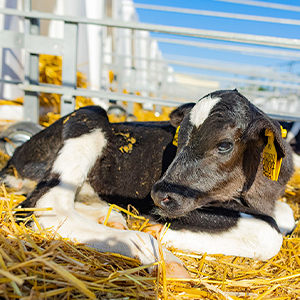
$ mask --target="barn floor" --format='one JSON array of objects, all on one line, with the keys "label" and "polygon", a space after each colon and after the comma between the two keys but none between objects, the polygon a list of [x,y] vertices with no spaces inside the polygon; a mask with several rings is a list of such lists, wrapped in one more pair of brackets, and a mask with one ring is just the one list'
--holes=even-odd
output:
[{"label": "barn floor", "polygon": [[[278,299],[300,299],[300,223],[291,236],[285,238],[280,252],[270,260],[264,262],[232,256],[185,253],[172,249],[173,253],[183,260],[192,277],[188,280],[179,280],[171,279],[163,277],[164,263],[158,264],[162,274],[157,277],[150,277],[144,267],[140,267],[138,261],[110,253],[99,253],[79,244],[75,244],[59,237],[48,230],[41,229],[40,232],[33,232],[23,224],[17,225],[14,216],[17,206],[25,198],[1,186],[0,191],[0,299],[134,299]],[[297,221],[300,217],[300,170],[297,170],[287,186],[285,196],[281,199],[292,205]],[[128,216],[134,226],[144,221]],[[6,158],[2,153],[0,161],[4,165]]]}]

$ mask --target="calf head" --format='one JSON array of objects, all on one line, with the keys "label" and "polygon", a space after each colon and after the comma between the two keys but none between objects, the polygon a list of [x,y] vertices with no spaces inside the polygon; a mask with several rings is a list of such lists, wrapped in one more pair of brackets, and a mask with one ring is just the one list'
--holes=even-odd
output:
[{"label": "calf head", "polygon": [[[174,126],[180,126],[178,137],[178,147],[176,156],[164,175],[153,187],[151,194],[160,214],[169,217],[180,217],[193,210],[204,206],[215,205],[230,201],[236,201],[245,206],[253,208],[261,212],[272,215],[274,202],[282,191],[293,170],[290,151],[286,142],[282,139],[280,126],[278,122],[272,120],[240,94],[236,89],[232,91],[218,91],[205,96],[195,104],[187,104],[174,111],[170,116],[171,121]],[[274,142],[279,158],[283,158],[282,166],[278,181],[275,182],[263,176],[262,153],[269,139],[264,135],[267,128],[275,135]]]}]

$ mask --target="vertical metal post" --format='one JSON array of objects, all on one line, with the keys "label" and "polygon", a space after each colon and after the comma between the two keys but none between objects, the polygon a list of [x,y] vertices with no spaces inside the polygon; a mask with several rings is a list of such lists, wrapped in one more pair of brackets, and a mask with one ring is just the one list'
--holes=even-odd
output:
[{"label": "vertical metal post", "polygon": [[[39,55],[37,54],[29,53],[25,48],[25,57],[24,68],[25,84],[32,84],[37,85],[39,82]],[[39,104],[38,93],[34,92],[25,91],[24,104],[24,120],[31,121],[37,123],[39,122]],[[25,18],[25,34],[29,34],[38,35],[40,30],[39,25],[39,19],[31,19]],[[24,0],[24,11],[31,11],[31,0]]]},{"label": "vertical metal post", "polygon": [[117,28],[116,34],[117,33],[116,41],[116,45],[114,54],[115,60],[117,67],[117,91],[118,93],[122,93],[123,91],[123,86],[124,68],[124,59],[119,52],[120,50],[118,49],[123,49],[122,46],[123,39],[122,39],[120,35],[123,33],[122,30],[122,29]]},{"label": "vertical metal post", "polygon": [[[76,89],[77,83],[77,59],[78,37],[78,23],[65,22],[64,27],[64,52],[62,66],[62,85],[69,88]],[[61,116],[66,115],[74,111],[75,107],[75,97],[71,94],[64,94],[61,98],[61,104],[60,108],[61,112]]]},{"label": "vertical metal post", "polygon": [[[100,74],[99,83],[99,88],[101,91],[102,87],[102,83],[103,77],[104,71],[103,73],[104,67],[104,41],[107,35],[107,27],[101,26],[100,41],[100,51],[99,56],[100,54],[99,63]],[[107,0],[103,0],[102,6],[102,10],[101,8],[102,13],[101,18],[104,19],[107,17]],[[105,74],[105,78],[107,78],[107,74]]]}]

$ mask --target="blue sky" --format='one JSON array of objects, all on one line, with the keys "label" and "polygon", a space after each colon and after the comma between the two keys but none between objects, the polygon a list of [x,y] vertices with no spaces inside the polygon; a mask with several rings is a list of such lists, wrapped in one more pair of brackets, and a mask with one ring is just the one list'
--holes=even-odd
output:
[{"label": "blue sky", "polygon": [[[279,24],[251,21],[229,19],[225,18],[183,14],[179,13],[164,12],[140,9],[137,9],[140,21],[149,23],[185,27],[250,34],[267,36],[282,37],[296,39],[300,39],[300,26]],[[211,0],[133,0],[137,3],[188,8],[224,12],[253,15],[281,18],[300,20],[300,12],[281,10],[222,2]],[[286,65],[289,61],[278,58],[270,58],[240,54],[231,52],[176,45],[171,44],[161,43],[159,46],[165,57],[169,54],[197,57],[204,59],[212,59],[230,62],[269,66],[281,66],[282,70],[286,71],[286,69],[290,70]],[[300,0],[264,0],[264,2],[278,3],[292,5],[300,7]],[[218,41],[179,37],[175,37],[185,39],[217,43],[223,43]],[[292,70],[298,74],[300,71],[300,63],[296,62]],[[152,36],[159,36],[168,37],[166,35],[152,33]],[[174,66],[176,70],[182,70],[182,68]],[[240,45],[236,43],[228,43],[226,44]],[[189,69],[190,73],[196,70]],[[252,46],[250,45],[244,44],[244,46]],[[175,38],[170,35],[169,38]]]}]

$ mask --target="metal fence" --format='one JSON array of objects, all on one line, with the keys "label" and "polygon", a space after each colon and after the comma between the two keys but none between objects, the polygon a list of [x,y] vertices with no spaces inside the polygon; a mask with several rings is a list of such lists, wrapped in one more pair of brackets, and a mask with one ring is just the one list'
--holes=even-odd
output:
[{"label": "metal fence", "polygon": [[[263,107],[272,116],[283,120],[300,121],[300,117],[295,107],[299,107],[300,76],[289,72],[280,72],[272,67],[255,67],[247,64],[241,65],[229,64],[225,62],[201,60],[192,60],[188,57],[164,57],[137,54],[133,51],[124,55],[118,51],[118,43],[122,45],[122,39],[129,43],[144,40],[149,46],[147,51],[151,51],[151,41],[203,48],[224,50],[235,52],[245,52],[251,55],[271,56],[283,56],[290,60],[300,60],[300,39],[294,39],[255,35],[151,24],[142,23],[137,21],[126,21],[106,17],[100,20],[41,12],[31,10],[31,0],[24,0],[24,10],[5,8],[0,9],[0,14],[18,16],[24,18],[24,32],[19,32],[6,30],[0,31],[0,47],[20,49],[25,50],[24,80],[16,81],[1,79],[3,83],[16,84],[25,92],[24,105],[24,119],[38,122],[39,111],[38,92],[61,94],[61,114],[64,115],[74,110],[75,105],[74,96],[80,96],[141,103],[150,103],[156,105],[177,106],[184,102],[197,100],[199,89],[192,83],[178,85],[174,79],[167,80],[175,74],[169,67],[175,65],[190,67],[201,70],[211,70],[233,74],[231,78],[220,75],[208,75],[180,73],[196,80],[209,79],[220,82],[225,81],[230,82],[234,85],[242,84],[244,94],[257,97],[257,104]],[[101,55],[101,67],[113,71],[117,80],[111,83],[101,76],[98,90],[76,88],[77,53],[78,45],[78,28],[79,24],[91,24],[107,28],[114,28],[116,37],[115,49],[106,52],[102,48]],[[39,54],[59,55],[63,57],[62,76],[62,86],[47,85],[39,83]],[[64,22],[64,38],[60,39],[39,35],[39,22],[41,20],[56,20]],[[135,4],[136,9],[167,10],[176,12],[207,15],[216,14],[216,12],[189,10],[147,5]],[[222,45],[209,42],[202,39],[235,42],[241,43],[246,45]],[[139,33],[144,32],[151,32],[169,34],[175,37],[153,37]],[[245,15],[223,13],[222,17],[235,18],[245,18]],[[200,41],[189,41],[175,38],[178,36],[195,37]],[[256,88],[261,85],[273,87],[273,91],[260,91]],[[285,23],[294,22],[293,25],[300,25],[300,21],[284,19]],[[280,22],[272,18],[265,17],[262,21],[267,22]],[[277,93],[279,88],[289,92],[283,95]],[[258,50],[250,45],[268,46]],[[293,109],[286,109],[286,103],[292,104]],[[140,78],[147,78],[146,82],[142,83]],[[246,18],[256,21],[252,15]],[[129,90],[128,94],[123,93],[124,88]],[[135,95],[135,91],[139,91],[139,95]],[[208,87],[204,91],[210,91]]]}]

